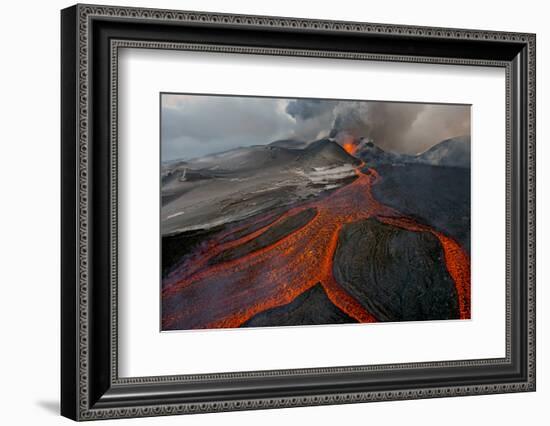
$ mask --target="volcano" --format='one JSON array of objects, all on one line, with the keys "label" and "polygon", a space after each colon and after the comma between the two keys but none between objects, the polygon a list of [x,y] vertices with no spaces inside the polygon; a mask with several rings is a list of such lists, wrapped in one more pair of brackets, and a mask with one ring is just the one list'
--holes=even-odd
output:
[{"label": "volcano", "polygon": [[306,146],[298,157],[298,160],[303,166],[315,168],[322,167],[337,167],[345,164],[358,165],[362,162],[350,154],[347,150],[332,139],[325,138],[313,142]]},{"label": "volcano", "polygon": [[[173,179],[162,189],[176,194],[162,206],[163,229],[162,330],[223,328],[459,319],[470,319],[469,221],[460,221],[455,216],[459,205],[469,210],[469,187],[456,178],[464,168],[443,166],[441,159],[452,154],[446,145],[424,157],[438,162],[438,166],[421,163],[419,159],[408,162],[382,150],[372,143],[365,144],[352,155],[332,139],[326,138],[309,143],[301,149],[270,146],[244,148],[172,166],[172,174],[187,166],[186,175],[197,176],[191,180]],[[454,191],[436,190],[430,176],[463,183]],[[427,208],[436,197],[438,209]],[[444,170],[439,175],[429,174],[433,169]]]}]

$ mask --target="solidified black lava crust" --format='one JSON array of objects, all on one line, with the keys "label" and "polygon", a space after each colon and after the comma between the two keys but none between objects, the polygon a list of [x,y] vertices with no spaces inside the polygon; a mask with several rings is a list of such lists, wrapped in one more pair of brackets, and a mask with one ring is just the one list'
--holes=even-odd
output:
[{"label": "solidified black lava crust", "polygon": [[369,219],[344,226],[340,234],[337,248],[334,259],[333,270],[336,281],[362,304],[366,309],[380,321],[409,321],[455,319],[459,318],[459,309],[455,285],[445,266],[443,250],[438,239],[429,232],[413,232],[382,223],[375,219]]},{"label": "solidified black lava crust", "polygon": [[378,201],[397,210],[403,215],[415,218],[423,223],[443,232],[458,241],[469,254],[470,250],[470,207],[470,168],[440,167],[418,164],[409,164],[405,166],[380,165],[376,168],[382,178],[373,188],[373,194]]},{"label": "solidified black lava crust", "polygon": [[356,320],[350,317],[331,302],[321,285],[318,284],[298,296],[291,302],[285,305],[267,310],[256,315],[242,325],[242,327],[285,326],[309,325],[332,324],[358,323]]},{"label": "solidified black lava crust", "polygon": [[316,208],[309,208],[284,219],[279,223],[272,226],[263,233],[254,239],[240,245],[228,249],[222,252],[210,259],[209,264],[215,264],[236,259],[268,246],[276,242],[305,225],[315,217],[316,212]]}]

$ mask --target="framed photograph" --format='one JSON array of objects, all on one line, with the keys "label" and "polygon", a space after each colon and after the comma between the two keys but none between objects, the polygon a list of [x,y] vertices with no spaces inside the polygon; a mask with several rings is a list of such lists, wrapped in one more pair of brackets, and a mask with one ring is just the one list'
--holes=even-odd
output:
[{"label": "framed photograph", "polygon": [[62,369],[61,412],[73,420],[85,420],[514,392],[535,391],[535,35],[487,31],[85,5],[77,5],[61,11],[62,85]]}]

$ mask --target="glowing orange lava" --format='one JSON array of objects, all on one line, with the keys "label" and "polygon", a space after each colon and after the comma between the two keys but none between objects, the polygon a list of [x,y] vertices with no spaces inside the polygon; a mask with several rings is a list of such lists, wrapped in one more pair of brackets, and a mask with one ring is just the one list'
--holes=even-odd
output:
[{"label": "glowing orange lava", "polygon": [[352,142],[348,142],[343,144],[343,147],[346,152],[351,155],[354,155],[357,149],[357,145]]},{"label": "glowing orange lava", "polygon": [[[330,300],[345,313],[360,322],[376,322],[375,318],[336,281],[333,275],[333,259],[340,231],[344,225],[372,217],[391,225],[417,232],[430,232],[438,238],[443,248],[447,268],[456,285],[461,319],[470,318],[470,259],[456,241],[438,231],[403,216],[394,210],[380,203],[373,197],[371,189],[380,177],[372,167],[363,173],[362,164],[354,170],[358,178],[353,182],[336,190],[328,195],[292,208],[271,221],[269,215],[256,218],[256,224],[268,223],[251,232],[231,239],[231,234],[244,231],[242,227],[221,233],[213,237],[182,264],[164,279],[162,329],[229,328],[238,327],[260,312],[289,303],[301,294],[318,283],[322,285]],[[223,262],[212,264],[212,259],[227,249],[236,247],[254,239],[286,218],[313,207],[316,213],[309,222],[269,245],[237,258]]]}]

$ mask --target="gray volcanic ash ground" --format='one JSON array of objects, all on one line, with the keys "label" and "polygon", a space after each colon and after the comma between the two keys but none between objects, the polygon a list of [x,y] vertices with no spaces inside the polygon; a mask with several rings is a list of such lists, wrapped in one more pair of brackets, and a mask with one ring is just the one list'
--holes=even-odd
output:
[{"label": "gray volcanic ash ground", "polygon": [[161,219],[163,235],[171,235],[182,232],[199,229],[208,229],[219,225],[244,219],[258,213],[302,201],[318,195],[324,191],[339,187],[355,176],[354,168],[361,162],[347,153],[334,140],[322,139],[311,143],[302,149],[289,147],[294,145],[303,146],[300,142],[287,141],[286,147],[281,147],[278,142],[269,145],[241,148],[188,161],[171,163],[163,166],[162,175],[162,206]]}]

